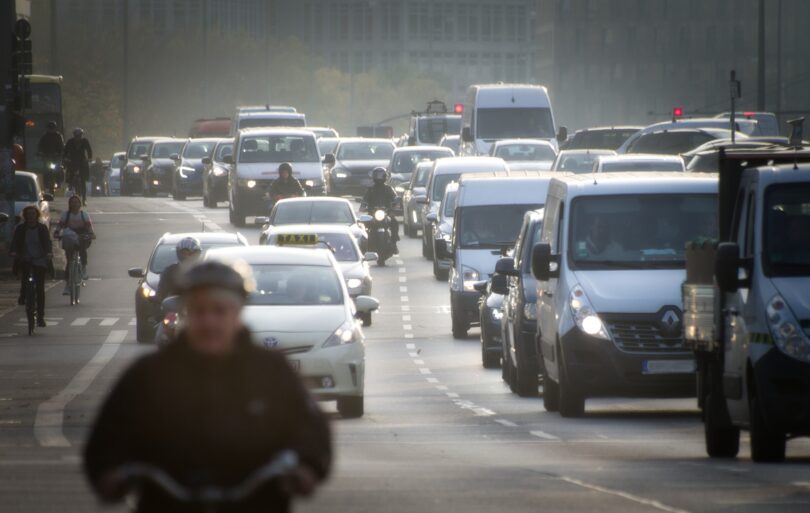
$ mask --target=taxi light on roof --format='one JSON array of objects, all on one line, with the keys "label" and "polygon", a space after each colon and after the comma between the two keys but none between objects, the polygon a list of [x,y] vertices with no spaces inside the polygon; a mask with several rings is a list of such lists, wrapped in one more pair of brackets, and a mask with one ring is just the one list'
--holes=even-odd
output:
[{"label": "taxi light on roof", "polygon": [[679,118],[683,116],[683,108],[679,107],[675,107],[673,110],[673,117],[675,118]]},{"label": "taxi light on roof", "polygon": [[317,234],[279,234],[276,240],[276,244],[280,246],[287,245],[317,245],[319,238]]},{"label": "taxi light on roof", "polygon": [[454,105],[454,113],[459,114],[463,113],[464,107],[462,103],[457,103],[455,104]]}]

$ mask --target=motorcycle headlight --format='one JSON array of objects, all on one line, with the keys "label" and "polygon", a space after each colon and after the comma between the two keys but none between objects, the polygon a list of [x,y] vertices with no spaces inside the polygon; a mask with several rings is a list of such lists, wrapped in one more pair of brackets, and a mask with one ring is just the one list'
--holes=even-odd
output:
[{"label": "motorcycle headlight", "polygon": [[610,340],[610,337],[604,324],[590,303],[584,291],[580,285],[576,285],[571,291],[569,297],[569,304],[577,327],[585,333],[593,337]]},{"label": "motorcycle headlight", "polygon": [[493,308],[491,311],[491,316],[494,321],[500,321],[503,317],[503,313],[502,309],[498,308]]},{"label": "motorcycle headlight", "polygon": [[191,167],[185,166],[181,166],[178,171],[179,171],[180,176],[183,178],[188,178],[189,175],[194,173],[195,169]]},{"label": "motorcycle headlight", "polygon": [[524,318],[528,320],[537,320],[537,307],[536,303],[525,303],[523,309]]},{"label": "motorcycle headlight", "polygon": [[776,346],[786,355],[805,362],[810,362],[810,341],[781,295],[775,295],[767,305],[767,313],[770,332]]},{"label": "motorcycle headlight", "polygon": [[462,283],[464,291],[473,291],[475,290],[474,286],[476,282],[480,281],[480,274],[477,270],[464,266],[462,268]]},{"label": "motorcycle headlight", "polygon": [[48,169],[55,170],[56,168],[56,164],[54,163],[50,163],[48,167],[50,168]]},{"label": "motorcycle headlight", "polygon": [[150,299],[155,297],[157,293],[156,290],[151,287],[145,282],[141,284],[140,290],[141,294],[144,299]]},{"label": "motorcycle headlight", "polygon": [[323,348],[338,346],[355,342],[355,325],[351,322],[346,322],[339,327],[334,333],[330,335],[322,345]]},{"label": "motorcycle headlight", "polygon": [[314,187],[316,184],[314,180],[310,179],[304,181],[304,186],[309,187]]},{"label": "motorcycle headlight", "polygon": [[137,174],[140,173],[141,169],[139,165],[138,167],[137,165],[132,168],[133,172],[133,173]]},{"label": "motorcycle headlight", "polygon": [[355,278],[351,278],[346,281],[347,288],[351,289],[355,289],[361,287],[362,285],[362,280]]},{"label": "motorcycle headlight", "polygon": [[374,215],[374,219],[379,222],[380,222],[384,221],[386,217],[386,213],[384,210],[380,209],[375,211]]}]

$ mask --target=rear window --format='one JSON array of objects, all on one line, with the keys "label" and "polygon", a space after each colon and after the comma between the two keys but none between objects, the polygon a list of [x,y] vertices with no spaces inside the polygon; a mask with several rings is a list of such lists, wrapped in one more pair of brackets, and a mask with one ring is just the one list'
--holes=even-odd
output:
[{"label": "rear window", "polygon": [[239,121],[239,129],[249,128],[272,127],[305,127],[305,120],[301,118],[246,118]]},{"label": "rear window", "polygon": [[642,153],[675,155],[685,153],[709,141],[714,140],[713,137],[703,132],[681,131],[683,132],[663,132],[651,133],[640,136],[628,149],[628,153]]},{"label": "rear window", "polygon": [[270,225],[301,224],[354,224],[354,219],[350,207],[344,203],[330,202],[295,201],[287,203],[280,203],[274,208]]},{"label": "rear window", "polygon": [[[166,243],[158,246],[152,256],[149,266],[149,271],[158,274],[162,273],[168,266],[178,262],[175,243]],[[231,247],[239,245],[238,243],[207,243],[201,242],[202,251],[204,252],[210,249],[227,247]]]}]

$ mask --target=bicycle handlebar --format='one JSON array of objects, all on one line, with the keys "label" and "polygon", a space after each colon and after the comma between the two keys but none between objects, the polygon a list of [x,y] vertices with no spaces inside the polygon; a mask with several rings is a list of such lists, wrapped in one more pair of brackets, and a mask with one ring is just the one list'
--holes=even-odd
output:
[{"label": "bicycle handlebar", "polygon": [[285,450],[272,460],[255,471],[239,484],[231,488],[213,487],[190,488],[181,484],[165,471],[154,465],[143,463],[130,463],[123,466],[123,472],[127,480],[131,481],[144,480],[153,483],[179,502],[226,503],[237,503],[245,499],[258,490],[261,486],[274,479],[288,474],[300,464],[298,454],[291,450]]}]

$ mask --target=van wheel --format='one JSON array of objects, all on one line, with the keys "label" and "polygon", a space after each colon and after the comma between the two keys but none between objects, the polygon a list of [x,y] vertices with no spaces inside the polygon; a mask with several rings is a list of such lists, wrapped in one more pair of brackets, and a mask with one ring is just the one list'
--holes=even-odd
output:
[{"label": "van wheel", "polygon": [[543,380],[543,401],[544,409],[548,412],[555,412],[559,411],[559,385],[546,375]]},{"label": "van wheel", "polygon": [[236,211],[236,207],[232,205],[229,208],[229,219],[230,223],[237,227],[243,227],[245,224],[245,216],[240,213]]},{"label": "van wheel", "polygon": [[358,418],[364,416],[364,396],[347,396],[337,398],[337,409],[343,418]]},{"label": "van wheel", "polygon": [[773,430],[768,426],[758,398],[754,397],[750,402],[749,411],[750,419],[751,457],[754,462],[780,462],[785,459],[786,445],[786,437],[784,433]]},{"label": "van wheel", "polygon": [[451,314],[452,332],[453,338],[458,339],[462,339],[467,337],[469,326],[466,320],[458,319],[455,310],[452,305],[452,300],[451,303]]},{"label": "van wheel", "polygon": [[538,388],[539,384],[536,358],[532,355],[528,354],[529,352],[520,340],[515,340],[516,357],[517,363],[515,373],[517,394],[521,397],[536,397],[538,394]]},{"label": "van wheel", "polygon": [[148,343],[154,341],[155,336],[154,327],[150,326],[145,319],[138,318],[137,316],[136,321],[136,341],[139,343]]},{"label": "van wheel", "polygon": [[739,429],[730,425],[727,418],[727,414],[723,410],[725,406],[723,397],[715,393],[707,396],[705,401],[704,428],[706,448],[707,454],[713,458],[732,458],[736,457],[739,451],[739,447],[740,433]]},{"label": "van wheel", "polygon": [[559,412],[561,416],[568,418],[574,418],[584,416],[584,411],[585,399],[583,395],[575,386],[567,375],[564,362],[561,359],[560,364],[558,391]]}]

